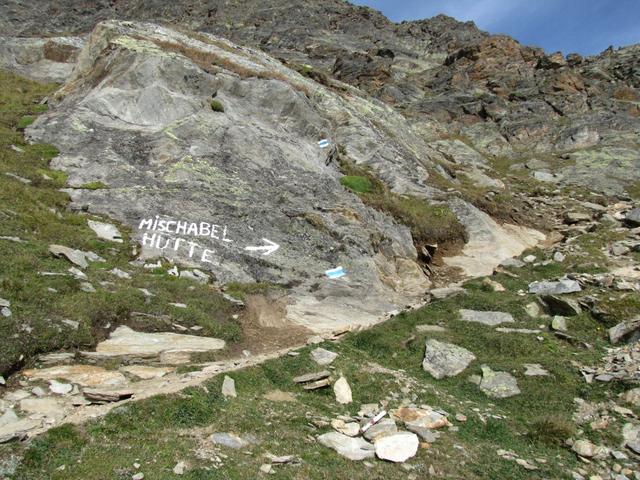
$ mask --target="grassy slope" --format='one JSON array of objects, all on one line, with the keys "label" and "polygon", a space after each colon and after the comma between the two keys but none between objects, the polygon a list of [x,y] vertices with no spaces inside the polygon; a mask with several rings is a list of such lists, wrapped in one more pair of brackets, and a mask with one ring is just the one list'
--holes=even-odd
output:
[{"label": "grassy slope", "polygon": [[[177,323],[187,327],[197,325],[204,327],[200,334],[220,337],[230,341],[238,340],[241,333],[239,324],[230,319],[236,309],[210,287],[167,275],[165,266],[154,271],[130,266],[131,248],[126,229],[120,226],[126,241],[122,244],[100,240],[87,225],[88,215],[67,211],[68,195],[58,190],[65,184],[65,174],[48,169],[48,161],[58,153],[52,146],[25,144],[22,131],[15,126],[26,123],[23,119],[46,110],[46,106],[38,105],[37,100],[54,91],[56,85],[43,85],[0,71],[0,236],[21,237],[23,244],[0,239],[0,297],[10,301],[13,316],[0,322],[0,338],[5,339],[0,347],[0,376],[30,363],[36,354],[60,349],[87,348],[108,333],[107,324],[113,329],[122,322],[146,330],[172,330],[171,323]],[[38,272],[66,272],[71,265],[67,260],[55,258],[48,253],[49,244],[59,244],[83,250],[93,251],[106,259],[106,263],[92,263],[85,272],[97,293],[87,293],[80,290],[80,281],[71,276],[41,276]],[[131,280],[121,280],[107,272],[115,267],[131,272]],[[131,312],[144,312],[155,316],[136,320],[129,317]],[[79,328],[75,330],[62,323],[63,318],[79,322]],[[29,185],[4,174],[12,173],[31,180]],[[148,301],[138,288],[146,288],[156,295]],[[187,303],[188,309],[179,309],[169,306],[169,302]],[[12,149],[12,144],[25,151],[20,153]],[[112,282],[101,287],[100,282]]]},{"label": "grassy slope", "polygon": [[[485,326],[458,321],[458,308],[491,309],[512,312],[519,328],[535,328],[546,320],[529,318],[522,309],[533,297],[515,294],[534,279],[550,278],[563,272],[565,264],[521,268],[516,279],[501,275],[496,278],[509,290],[505,292],[487,291],[478,280],[467,283],[467,295],[436,302],[416,311],[400,315],[368,331],[351,334],[340,343],[322,345],[341,354],[331,367],[348,378],[355,396],[353,405],[337,406],[331,390],[306,393],[291,383],[292,376],[320,369],[307,356],[312,347],[305,348],[298,357],[282,358],[233,374],[240,397],[226,401],[220,394],[222,376],[206,383],[205,388],[194,388],[177,395],[157,397],[117,409],[105,418],[81,427],[65,426],[52,430],[33,443],[16,478],[26,479],[55,478],[74,479],[129,478],[137,461],[147,478],[230,479],[257,478],[264,453],[300,455],[303,465],[277,467],[277,478],[406,479],[408,474],[401,466],[378,461],[370,468],[351,462],[314,442],[312,437],[331,428],[309,426],[313,419],[356,413],[360,404],[391,398],[390,407],[395,408],[403,398],[415,396],[414,402],[443,408],[451,414],[464,413],[468,418],[456,432],[445,432],[437,442],[409,462],[416,467],[417,478],[424,478],[430,465],[449,478],[492,479],[566,478],[567,472],[579,466],[575,456],[561,445],[575,427],[571,422],[575,396],[594,402],[614,397],[622,389],[622,385],[586,384],[570,361],[596,364],[606,344],[603,327],[585,314],[569,320],[571,334],[596,346],[594,350],[584,350],[544,333],[542,342],[532,335],[498,333]],[[433,380],[420,368],[426,336],[452,342],[472,350],[478,358],[464,373],[452,379]],[[200,428],[256,435],[262,443],[239,451],[219,450],[227,456],[217,470],[211,461],[198,459],[195,453],[201,445],[197,434]],[[508,399],[491,401],[466,377],[478,373],[483,362],[495,369],[510,371],[517,377],[522,394]],[[539,472],[530,472],[495,455],[498,448],[511,449],[526,459],[546,458]],[[261,397],[272,388],[297,393],[296,403],[273,403]],[[393,376],[367,371],[369,361],[404,372],[406,379],[397,382]],[[540,363],[551,372],[552,377],[524,377],[524,363]],[[448,329],[443,333],[415,334],[416,324],[443,324]],[[188,461],[189,471],[182,477],[173,476],[171,469],[180,460]],[[603,434],[615,441],[610,431],[592,433],[587,426],[586,436],[598,442]],[[64,472],[55,470],[65,464]],[[410,391],[400,391],[409,384]]]}]

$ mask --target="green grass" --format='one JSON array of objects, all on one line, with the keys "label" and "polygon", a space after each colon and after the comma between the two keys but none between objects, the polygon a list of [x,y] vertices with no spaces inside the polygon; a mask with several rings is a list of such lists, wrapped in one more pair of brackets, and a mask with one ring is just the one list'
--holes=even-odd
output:
[{"label": "green grass", "polygon": [[[398,480],[407,478],[407,472],[399,465],[372,460],[373,468],[350,462],[312,440],[317,435],[331,430],[329,426],[312,427],[314,419],[331,419],[340,414],[355,414],[361,404],[389,400],[388,410],[399,407],[403,397],[418,405],[425,404],[444,409],[452,416],[461,412],[469,418],[463,423],[455,422],[458,432],[447,431],[427,450],[421,449],[410,462],[419,478],[427,477],[430,464],[449,478],[482,479],[506,478],[520,480],[540,478],[564,478],[568,472],[582,466],[562,443],[579,428],[572,420],[575,397],[596,402],[614,398],[624,387],[617,384],[586,383],[570,361],[596,365],[606,345],[605,332],[594,319],[584,315],[570,319],[571,334],[596,346],[593,350],[582,349],[542,332],[542,342],[535,335],[499,334],[490,327],[458,320],[458,309],[465,308],[511,312],[519,328],[536,328],[546,320],[529,318],[523,309],[534,297],[515,294],[530,281],[544,279],[562,273],[563,265],[527,266],[518,270],[519,279],[500,274],[494,278],[507,288],[506,292],[486,291],[480,279],[466,283],[467,294],[443,300],[397,316],[369,330],[350,334],[340,343],[325,342],[322,346],[340,354],[331,367],[335,375],[344,374],[352,387],[354,403],[345,407],[336,404],[331,389],[307,392],[292,383],[292,377],[320,369],[308,356],[313,346],[302,348],[299,356],[274,359],[257,366],[232,373],[239,398],[226,401],[220,393],[223,375],[206,382],[203,388],[190,388],[178,394],[156,397],[117,408],[107,416],[83,426],[55,428],[33,443],[14,478],[27,479],[55,478],[93,480],[133,474],[132,465],[137,461],[147,478],[173,478],[171,470],[178,461],[186,461],[190,468],[183,478],[240,479],[256,477],[266,451],[277,455],[296,454],[303,460],[301,466],[275,466],[278,479],[362,479],[379,478]],[[429,337],[449,342],[471,349],[478,358],[458,377],[435,380],[421,369],[425,338]],[[261,443],[238,451],[219,449],[225,456],[219,469],[206,470],[212,463],[195,455],[208,434],[215,431],[255,435]],[[522,394],[507,399],[492,400],[466,379],[472,374],[478,374],[484,362],[495,370],[510,371],[517,379]],[[495,455],[497,449],[512,450],[525,459],[545,458],[547,463],[538,463],[540,470],[532,473]],[[295,393],[298,401],[292,403],[274,403],[262,398],[266,392],[276,389]],[[551,377],[525,377],[524,363],[539,363],[551,373]],[[439,333],[416,334],[416,324],[442,324],[447,330]],[[399,377],[370,371],[367,366],[373,362],[398,372]],[[585,435],[595,441],[620,440],[586,428]],[[247,291],[245,286],[233,285],[232,291]],[[65,471],[55,470],[64,463]]]},{"label": "green grass", "polygon": [[35,121],[36,117],[31,115],[25,115],[20,118],[16,125],[16,128],[20,130],[24,129],[30,125]]},{"label": "green grass", "polygon": [[222,103],[220,101],[213,99],[210,103],[211,109],[216,112],[225,112],[224,107]]},{"label": "green grass", "polygon": [[362,194],[366,193],[370,193],[373,189],[373,185],[371,181],[366,177],[360,176],[344,176],[340,179],[340,183],[344,186],[348,188],[353,192]]},{"label": "green grass", "polygon": [[108,186],[102,182],[98,181],[93,181],[84,184],[77,188],[91,190],[94,190],[104,189],[108,188]]},{"label": "green grass", "polygon": [[394,193],[381,181],[372,174],[368,169],[351,164],[343,159],[341,163],[341,169],[345,176],[341,178],[341,183],[359,196],[364,203],[378,210],[389,214],[399,222],[410,228],[414,242],[418,247],[425,244],[446,243],[461,243],[466,240],[466,231],[452,211],[444,204],[434,204],[425,199],[406,195],[402,196]]},{"label": "green grass", "polygon": [[[22,243],[0,240],[0,297],[10,301],[13,315],[0,321],[0,335],[5,339],[19,339],[19,341],[4,341],[0,346],[0,375],[7,375],[20,367],[33,365],[36,355],[57,350],[89,349],[120,323],[147,331],[172,331],[172,323],[203,327],[199,334],[219,337],[233,343],[242,337],[240,324],[231,318],[238,310],[209,285],[203,285],[167,275],[168,264],[155,272],[129,265],[132,246],[129,242],[129,229],[118,225],[125,238],[123,245],[100,240],[87,225],[88,216],[67,209],[69,201],[67,194],[58,190],[66,184],[66,173],[48,169],[49,160],[59,153],[52,145],[26,145],[18,125],[21,118],[41,112],[37,100],[55,91],[56,85],[42,85],[5,72],[0,72],[0,235],[21,238]],[[49,244],[60,244],[86,251],[93,251],[105,259],[106,263],[93,263],[84,271],[97,291],[89,294],[80,290],[80,281],[71,276],[43,276],[37,272],[52,272],[66,274],[71,265],[67,260],[53,257],[48,251]],[[131,272],[132,276],[129,280],[118,279],[107,272],[115,267]],[[13,173],[32,180],[28,186],[3,173]],[[75,331],[61,322],[65,319],[77,321],[80,327]],[[173,309],[168,302],[187,303],[187,309]],[[146,288],[155,295],[149,301],[138,288]],[[98,181],[82,188],[103,188]],[[12,150],[11,145],[19,147],[23,152]],[[139,311],[147,316],[132,315]]]}]

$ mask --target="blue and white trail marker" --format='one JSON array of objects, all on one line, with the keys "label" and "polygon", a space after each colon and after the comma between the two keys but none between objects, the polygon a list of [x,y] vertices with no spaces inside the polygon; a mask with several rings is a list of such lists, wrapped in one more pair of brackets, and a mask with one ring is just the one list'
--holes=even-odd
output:
[{"label": "blue and white trail marker", "polygon": [[330,145],[330,141],[327,139],[323,139],[318,141],[318,146],[321,148],[325,148],[329,146]]},{"label": "blue and white trail marker", "polygon": [[335,268],[325,271],[326,276],[331,279],[334,279],[339,278],[346,275],[346,273],[341,265]]}]

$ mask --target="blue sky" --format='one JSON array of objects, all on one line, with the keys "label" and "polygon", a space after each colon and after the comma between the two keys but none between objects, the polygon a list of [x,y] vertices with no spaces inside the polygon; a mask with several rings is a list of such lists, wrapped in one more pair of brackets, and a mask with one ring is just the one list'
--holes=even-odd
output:
[{"label": "blue sky", "polygon": [[542,47],[548,52],[561,51],[565,54],[575,52],[587,55],[599,53],[611,45],[618,47],[640,42],[640,0],[352,0],[352,3],[369,6],[382,12],[393,21],[412,20],[426,18],[443,13],[460,20],[473,20],[480,29],[493,33],[508,34],[524,44]]}]

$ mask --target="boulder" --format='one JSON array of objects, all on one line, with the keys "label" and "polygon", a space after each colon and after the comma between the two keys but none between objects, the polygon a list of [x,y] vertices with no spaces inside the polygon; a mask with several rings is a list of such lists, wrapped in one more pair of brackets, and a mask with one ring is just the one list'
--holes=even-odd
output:
[{"label": "boulder", "polygon": [[375,453],[378,458],[396,463],[404,462],[415,455],[419,446],[419,442],[418,438],[414,433],[406,432],[397,432],[386,436],[378,437],[375,442]]},{"label": "boulder", "polygon": [[425,345],[425,353],[422,365],[424,370],[431,374],[435,379],[440,379],[457,375],[467,368],[468,365],[476,358],[474,354],[466,349],[455,345],[431,339],[427,339]]},{"label": "boulder", "polygon": [[330,364],[337,358],[338,354],[322,348],[317,348],[311,352],[311,356],[314,361],[319,365],[324,366]]},{"label": "boulder", "polygon": [[123,242],[122,236],[118,229],[114,225],[97,221],[92,220],[88,220],[88,225],[96,234],[99,238],[110,241],[119,243]]},{"label": "boulder", "polygon": [[568,330],[566,318],[561,316],[555,315],[552,320],[551,327],[551,328],[556,331],[566,332]]},{"label": "boulder", "polygon": [[632,227],[635,227],[640,226],[640,208],[635,208],[626,213],[626,214],[624,218],[624,222],[628,225]]},{"label": "boulder", "polygon": [[222,395],[226,398],[236,398],[237,396],[234,379],[226,375],[225,376],[223,382],[221,391]]},{"label": "boulder", "polygon": [[611,343],[616,344],[622,341],[628,342],[629,343],[634,342],[640,339],[640,315],[630,320],[622,322],[609,329],[609,338]]},{"label": "boulder", "polygon": [[573,316],[579,315],[582,311],[578,301],[571,299],[565,299],[555,295],[542,295],[541,299],[545,305],[547,311],[550,315]]},{"label": "boulder", "polygon": [[493,371],[492,369],[487,366],[482,366],[482,379],[479,386],[482,391],[491,398],[507,398],[515,395],[520,394],[516,379],[510,374],[506,372]]},{"label": "boulder", "polygon": [[342,376],[334,383],[333,388],[335,396],[337,402],[341,404],[348,404],[352,402],[352,394],[351,389],[345,377]]},{"label": "boulder", "polygon": [[559,281],[537,281],[529,284],[529,293],[542,295],[546,294],[551,295],[564,294],[578,292],[582,290],[581,286],[577,281],[569,279],[564,279]]}]

